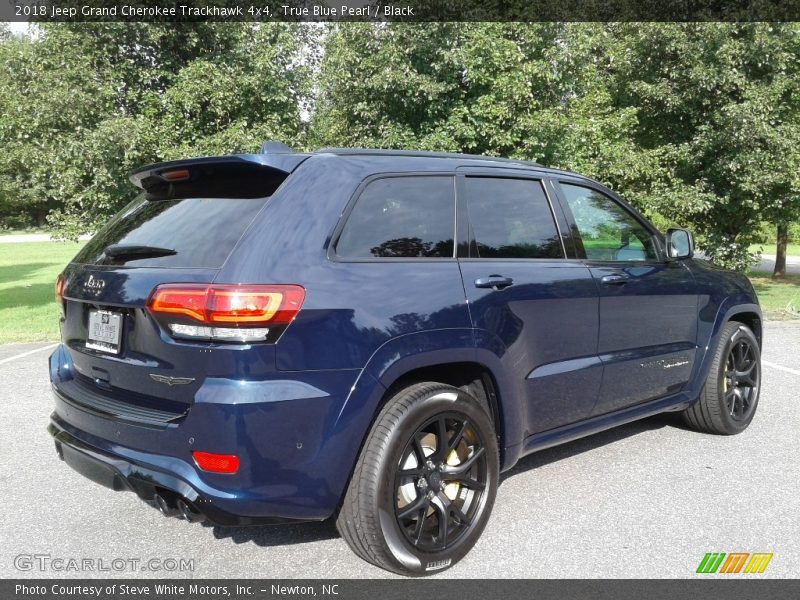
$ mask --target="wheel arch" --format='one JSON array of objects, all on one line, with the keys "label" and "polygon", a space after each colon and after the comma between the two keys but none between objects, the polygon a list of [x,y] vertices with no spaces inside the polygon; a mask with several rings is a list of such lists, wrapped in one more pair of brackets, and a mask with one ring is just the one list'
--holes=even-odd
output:
[{"label": "wheel arch", "polygon": [[510,468],[518,456],[513,452],[507,452],[511,446],[518,445],[521,438],[520,427],[522,420],[513,403],[514,390],[509,388],[508,379],[496,354],[475,346],[474,329],[459,329],[431,330],[400,336],[387,342],[372,355],[363,372],[380,384],[381,392],[378,398],[373,397],[369,403],[369,422],[363,434],[365,440],[378,415],[387,402],[400,387],[423,381],[432,381],[458,387],[474,395],[489,408],[496,430],[501,456],[501,468]]},{"label": "wheel arch", "polygon": [[759,305],[752,303],[733,303],[733,299],[727,298],[720,306],[713,321],[709,320],[704,328],[706,333],[699,338],[698,344],[702,351],[702,358],[698,363],[692,378],[692,387],[688,391],[693,399],[698,396],[710,369],[713,356],[713,351],[717,346],[722,331],[727,323],[733,321],[747,325],[753,332],[756,337],[760,350],[762,346],[763,328],[762,313]]},{"label": "wheel arch", "polygon": [[373,423],[382,408],[390,398],[401,390],[414,384],[429,381],[453,386],[462,390],[476,398],[486,409],[493,421],[500,448],[502,453],[502,443],[504,430],[503,421],[504,416],[495,376],[489,368],[473,359],[469,361],[454,361],[441,362],[414,368],[404,371],[391,382],[385,382],[386,391],[375,411],[372,419]]},{"label": "wheel arch", "polygon": [[[360,409],[368,411],[368,419],[365,414],[363,420],[354,414],[361,411],[355,406],[346,407],[339,416],[339,426],[361,436],[355,449],[354,460],[342,489],[337,514],[353,475],[357,461],[381,412],[391,398],[402,389],[421,382],[434,382],[454,386],[473,395],[488,408],[495,428],[500,456],[501,471],[514,465],[506,465],[507,460],[515,462],[518,456],[505,447],[507,415],[504,408],[495,373],[485,365],[475,359],[474,347],[421,353],[396,359],[379,374],[364,370],[354,390],[362,384],[368,389],[358,402]],[[361,422],[358,426],[346,425],[352,418]]]},{"label": "wheel arch", "polygon": [[761,313],[745,309],[744,310],[734,312],[729,315],[726,322],[732,321],[739,322],[749,327],[755,336],[760,350],[762,346],[763,326]]}]

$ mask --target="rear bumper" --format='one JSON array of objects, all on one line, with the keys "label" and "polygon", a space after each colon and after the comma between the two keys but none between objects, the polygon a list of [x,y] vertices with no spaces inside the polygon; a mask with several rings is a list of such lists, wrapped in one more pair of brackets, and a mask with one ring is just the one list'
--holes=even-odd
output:
[{"label": "rear bumper", "polygon": [[88,479],[115,491],[131,491],[147,503],[153,504],[157,494],[169,499],[170,504],[174,505],[179,498],[187,503],[194,511],[212,524],[226,526],[238,526],[280,523],[302,521],[302,519],[291,519],[276,517],[250,517],[233,514],[224,510],[215,502],[215,498],[199,491],[186,482],[172,474],[146,467],[142,465],[107,454],[86,444],[59,426],[55,413],[47,429],[54,440],[57,454],[68,466]]},{"label": "rear bumper", "polygon": [[[275,373],[281,379],[259,380],[207,378],[180,419],[158,423],[132,422],[131,416],[111,414],[119,407],[99,404],[91,398],[68,397],[74,390],[70,355],[62,346],[52,354],[49,368],[56,406],[48,428],[61,456],[68,465],[90,479],[112,489],[133,491],[148,502],[157,494],[185,500],[215,524],[230,525],[323,520],[335,513],[356,459],[368,424],[349,415],[344,406],[362,407],[371,397],[382,392],[379,384],[368,376],[360,378],[357,371]],[[191,458],[194,450],[239,456],[239,470],[234,474],[211,473],[200,470]]]}]

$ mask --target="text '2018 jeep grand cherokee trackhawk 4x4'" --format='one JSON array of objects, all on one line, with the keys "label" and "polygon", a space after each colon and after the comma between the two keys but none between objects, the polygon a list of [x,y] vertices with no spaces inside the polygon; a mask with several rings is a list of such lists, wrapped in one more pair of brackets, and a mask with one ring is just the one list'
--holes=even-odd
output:
[{"label": "text '2018 jeep grand cherokee trackhawk 4x4'", "polygon": [[49,360],[56,405],[49,428],[60,456],[81,474],[116,490],[132,490],[167,514],[226,525],[335,518],[341,535],[361,558],[398,573],[425,574],[450,566],[465,555],[483,531],[495,498],[499,475],[525,454],[660,412],[681,411],[694,429],[730,435],[744,430],[755,414],[760,384],[761,311],[747,278],[692,259],[691,235],[679,228],[663,235],[604,186],[581,176],[519,161],[465,155],[343,149],[300,154],[272,142],[259,154],[192,159],[153,165],[131,175],[143,194],[111,220],[79,253],[57,280],[63,342]]}]

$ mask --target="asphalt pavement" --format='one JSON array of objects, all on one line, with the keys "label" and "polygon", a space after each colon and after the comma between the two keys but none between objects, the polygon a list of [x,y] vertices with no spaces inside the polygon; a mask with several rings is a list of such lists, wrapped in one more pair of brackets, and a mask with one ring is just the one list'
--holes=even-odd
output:
[{"label": "asphalt pavement", "polygon": [[[706,552],[766,552],[774,555],[764,574],[737,577],[797,577],[800,573],[800,395],[800,322],[775,322],[766,325],[762,396],[754,422],[745,433],[729,438],[690,432],[672,415],[655,417],[529,456],[503,477],[488,528],[465,560],[436,577],[541,578],[696,578],[695,570]],[[330,522],[253,528],[219,528],[165,518],[129,493],[115,493],[84,479],[57,459],[51,439],[45,429],[52,406],[46,372],[47,344],[0,345],[0,396],[5,404],[0,421],[0,480],[4,504],[0,533],[0,575],[4,577],[295,577],[312,578],[387,577],[391,575],[356,558]],[[80,571],[91,563],[95,571]]]}]

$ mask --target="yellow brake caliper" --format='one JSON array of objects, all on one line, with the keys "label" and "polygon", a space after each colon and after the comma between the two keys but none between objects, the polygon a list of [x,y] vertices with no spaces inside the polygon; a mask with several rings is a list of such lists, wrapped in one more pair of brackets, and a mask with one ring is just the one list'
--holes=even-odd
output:
[{"label": "yellow brake caliper", "polygon": [[[455,500],[460,489],[460,484],[456,482],[451,482],[446,484],[444,491],[445,495],[452,501]],[[456,466],[462,462],[455,449],[450,452],[445,462],[449,466]]]}]

